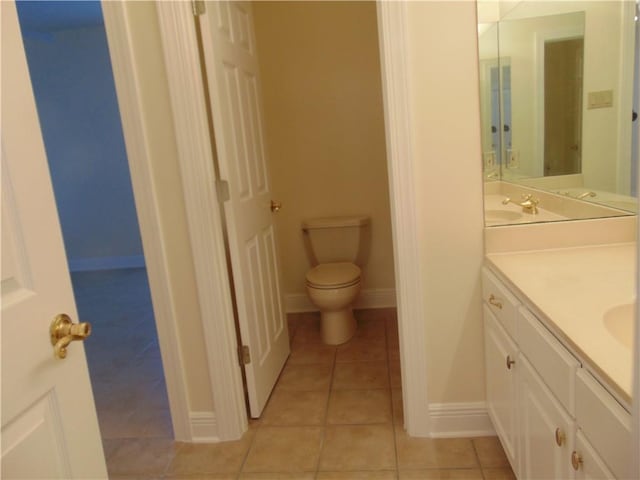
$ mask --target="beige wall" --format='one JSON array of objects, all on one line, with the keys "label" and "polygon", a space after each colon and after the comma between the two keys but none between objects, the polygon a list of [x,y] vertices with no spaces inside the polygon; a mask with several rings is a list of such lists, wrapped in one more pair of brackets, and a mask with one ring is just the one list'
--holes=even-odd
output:
[{"label": "beige wall", "polygon": [[283,208],[276,218],[283,269],[285,294],[305,294],[304,278],[309,265],[303,246],[300,228],[301,220],[309,217],[368,213],[372,218],[372,250],[365,272],[363,289],[385,289],[394,287],[394,276],[383,114],[375,2],[259,2],[253,4],[266,122],[266,134],[274,199],[283,202]]},{"label": "beige wall", "polygon": [[412,127],[419,242],[421,246],[420,264],[422,277],[425,319],[411,320],[427,322],[428,339],[426,338],[430,403],[447,403],[484,401],[483,337],[481,303],[480,269],[483,257],[483,209],[479,109],[476,13],[474,2],[430,2],[408,2],[409,32],[409,53],[408,57],[410,100],[413,111]]},{"label": "beige wall", "polygon": [[[143,105],[142,114],[146,125],[155,187],[162,194],[158,200],[158,208],[161,219],[162,240],[168,259],[172,291],[180,337],[179,341],[184,363],[184,371],[188,393],[188,406],[190,411],[214,411],[201,319],[196,291],[195,274],[187,224],[176,143],[171,116],[171,110],[161,42],[159,34],[155,4],[151,2],[127,2],[126,7],[131,22],[130,29],[133,35],[130,41],[137,57],[138,76],[144,88],[141,92]],[[159,293],[154,290],[153,276],[149,275],[153,298]],[[149,239],[142,230],[143,247],[153,239]],[[150,271],[154,266],[148,266]]]}]

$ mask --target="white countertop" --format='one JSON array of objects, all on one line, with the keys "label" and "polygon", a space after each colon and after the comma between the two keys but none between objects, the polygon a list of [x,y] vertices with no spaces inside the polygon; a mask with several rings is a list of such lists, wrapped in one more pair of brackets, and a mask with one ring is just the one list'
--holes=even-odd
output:
[{"label": "white countertop", "polygon": [[604,325],[603,316],[610,308],[635,301],[636,243],[615,244],[532,251],[488,254],[487,258],[491,266],[505,277],[518,292],[543,316],[542,321],[587,363],[586,367],[602,377],[625,402],[631,403],[632,381],[632,351],[615,338]]}]

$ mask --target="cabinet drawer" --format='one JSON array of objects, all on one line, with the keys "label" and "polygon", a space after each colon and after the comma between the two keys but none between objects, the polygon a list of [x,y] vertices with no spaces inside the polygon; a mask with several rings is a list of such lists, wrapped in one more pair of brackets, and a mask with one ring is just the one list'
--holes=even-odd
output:
[{"label": "cabinet drawer", "polygon": [[534,315],[522,306],[519,310],[519,316],[517,341],[521,350],[535,368],[547,386],[569,413],[573,415],[575,411],[575,374],[580,364],[568,351],[542,324]]},{"label": "cabinet drawer", "polygon": [[581,431],[577,431],[575,451],[580,461],[577,468],[575,478],[579,480],[609,480],[615,478],[614,474],[609,470],[596,451],[590,444]]},{"label": "cabinet drawer", "polygon": [[483,268],[482,282],[483,298],[486,304],[508,333],[515,338],[515,325],[517,313],[517,308],[520,303],[515,296],[513,296],[497,277],[486,268]]},{"label": "cabinet drawer", "polygon": [[629,478],[629,473],[631,461],[631,416],[606,390],[593,376],[583,369],[579,369],[577,373],[576,392],[576,420],[582,431],[602,459],[617,478]]}]

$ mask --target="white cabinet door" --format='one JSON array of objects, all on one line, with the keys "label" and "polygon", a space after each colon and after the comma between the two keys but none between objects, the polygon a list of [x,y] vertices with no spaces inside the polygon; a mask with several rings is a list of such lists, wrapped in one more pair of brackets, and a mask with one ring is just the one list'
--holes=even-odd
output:
[{"label": "white cabinet door", "polygon": [[608,468],[604,462],[593,447],[588,441],[582,432],[579,429],[576,435],[575,452],[576,471],[575,478],[579,480],[608,480],[617,478]]},{"label": "white cabinet door", "polygon": [[0,5],[1,19],[2,125],[1,136],[2,158],[2,307],[1,325],[2,404],[2,478],[65,479],[107,478],[100,436],[83,346],[80,341],[69,345],[67,359],[54,358],[49,331],[50,324],[57,314],[65,313],[77,321],[76,309],[66,262],[62,238],[14,2],[2,1]]},{"label": "white cabinet door", "polygon": [[262,104],[251,3],[235,1],[231,2],[206,2],[206,14],[199,16],[217,154],[221,178],[229,183],[229,199],[224,205],[241,337],[243,344],[250,346],[251,362],[245,366],[246,379],[251,417],[258,417],[264,407],[289,353],[289,337],[280,287],[280,275],[271,207],[271,190],[267,165]]},{"label": "white cabinet door", "polygon": [[571,467],[570,458],[573,447],[575,423],[559,402],[548,389],[532,366],[521,354],[519,360],[519,386],[518,415],[520,438],[520,474],[522,479],[574,479],[574,471]]},{"label": "white cabinet door", "polygon": [[517,421],[515,413],[516,406],[517,368],[516,360],[518,352],[517,347],[497,321],[489,309],[484,305],[486,390],[488,411],[498,435],[513,469],[517,472]]}]

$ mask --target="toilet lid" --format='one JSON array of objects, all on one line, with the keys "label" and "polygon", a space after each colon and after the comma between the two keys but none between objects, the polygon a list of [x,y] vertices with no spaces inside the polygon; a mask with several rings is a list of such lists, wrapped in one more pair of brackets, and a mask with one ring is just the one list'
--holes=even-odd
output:
[{"label": "toilet lid", "polygon": [[337,263],[329,263],[321,264],[308,271],[306,276],[307,284],[320,288],[337,288],[351,285],[360,280],[361,271],[359,267],[352,263],[343,262]]}]

